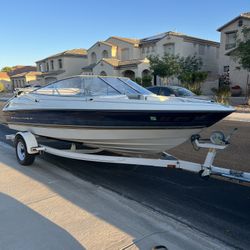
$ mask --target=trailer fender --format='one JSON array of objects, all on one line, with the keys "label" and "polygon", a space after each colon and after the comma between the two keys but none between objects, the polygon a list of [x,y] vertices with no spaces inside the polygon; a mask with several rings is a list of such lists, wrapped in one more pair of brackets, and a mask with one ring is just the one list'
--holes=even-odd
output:
[{"label": "trailer fender", "polygon": [[38,153],[36,149],[34,149],[38,147],[38,143],[35,137],[32,133],[28,132],[18,132],[17,134],[16,132],[15,138],[18,138],[16,137],[21,136],[24,140],[27,148],[27,152],[30,154],[36,154]]}]

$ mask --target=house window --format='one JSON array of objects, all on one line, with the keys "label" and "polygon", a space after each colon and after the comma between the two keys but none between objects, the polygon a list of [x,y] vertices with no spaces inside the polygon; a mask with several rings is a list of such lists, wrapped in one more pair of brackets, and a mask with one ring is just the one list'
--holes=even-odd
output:
[{"label": "house window", "polygon": [[129,60],[129,49],[127,48],[125,48],[121,50],[121,59],[124,60]]},{"label": "house window", "polygon": [[200,55],[204,55],[205,53],[205,45],[199,44],[199,53]]},{"label": "house window", "polygon": [[175,51],[175,44],[171,43],[163,45],[164,49],[164,53],[167,54],[174,55]]},{"label": "house window", "polygon": [[236,45],[236,39],[237,35],[236,37],[237,32],[235,31],[227,33],[226,34],[226,38],[225,49],[227,50],[235,47]]},{"label": "house window", "polygon": [[102,53],[102,58],[108,58],[108,51],[106,50],[105,49]]},{"label": "house window", "polygon": [[46,66],[46,70],[48,73],[49,69],[49,63],[47,61]]},{"label": "house window", "polygon": [[50,62],[51,68],[51,70],[54,70],[54,61],[52,59]]},{"label": "house window", "polygon": [[62,69],[63,67],[62,63],[62,59],[58,59],[58,63],[59,69]]}]

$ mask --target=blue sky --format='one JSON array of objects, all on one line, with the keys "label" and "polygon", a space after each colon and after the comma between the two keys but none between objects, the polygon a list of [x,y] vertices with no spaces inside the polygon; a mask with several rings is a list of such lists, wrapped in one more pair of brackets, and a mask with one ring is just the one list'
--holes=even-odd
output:
[{"label": "blue sky", "polygon": [[140,38],[171,30],[206,39],[219,41],[219,34],[216,29],[231,19],[239,15],[240,13],[250,11],[250,0],[211,0],[207,1],[197,0],[178,0],[174,1],[162,0],[108,0],[104,1],[98,0],[44,0],[40,1],[28,0],[13,0],[11,1],[1,1],[0,6],[1,11],[0,18],[1,31],[0,40],[0,68],[7,65],[32,65],[38,60],[55,53],[65,50],[75,48],[88,48],[98,40],[104,40],[112,35],[125,37]]}]

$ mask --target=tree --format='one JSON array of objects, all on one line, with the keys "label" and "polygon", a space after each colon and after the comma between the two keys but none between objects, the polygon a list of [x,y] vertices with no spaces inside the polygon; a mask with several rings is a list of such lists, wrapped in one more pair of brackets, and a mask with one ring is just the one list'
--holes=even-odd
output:
[{"label": "tree", "polygon": [[202,60],[195,56],[181,57],[178,55],[165,54],[161,59],[157,56],[153,56],[149,57],[150,64],[150,68],[154,75],[157,75],[164,78],[176,77],[180,81],[182,85],[197,94],[201,94],[201,84],[207,77],[207,72],[201,71],[202,64]]},{"label": "tree", "polygon": [[179,62],[180,64],[180,69],[181,69],[179,74],[177,77],[180,81],[182,85],[190,90],[196,94],[199,95],[201,94],[201,83],[206,80],[207,76],[207,72],[201,71],[202,65],[203,64],[201,58],[197,58],[196,56],[189,56],[185,58],[184,57],[180,58]]},{"label": "tree", "polygon": [[2,68],[1,71],[2,72],[8,72],[12,71],[12,67],[6,66]]},{"label": "tree", "polygon": [[[242,32],[242,37],[241,39],[237,39],[237,47],[231,53],[231,58],[232,56],[234,60],[238,61],[239,65],[240,65],[239,69],[241,67],[249,72],[248,73],[246,88],[246,98],[249,99],[250,94],[249,82],[250,62],[250,28],[246,27],[243,27]],[[249,104],[249,100],[247,101]]]},{"label": "tree", "polygon": [[152,74],[163,78],[167,78],[167,82],[171,76],[172,77],[176,76],[179,72],[180,71],[179,56],[177,56],[169,54],[165,54],[161,59],[159,56],[151,56],[149,57],[150,65],[150,70],[154,73]]},{"label": "tree", "polygon": [[231,54],[232,57],[236,60],[238,60],[238,62],[242,68],[248,70],[246,71],[250,72],[250,28],[244,27],[242,30],[242,38],[244,39],[238,39],[237,42],[237,47]]}]

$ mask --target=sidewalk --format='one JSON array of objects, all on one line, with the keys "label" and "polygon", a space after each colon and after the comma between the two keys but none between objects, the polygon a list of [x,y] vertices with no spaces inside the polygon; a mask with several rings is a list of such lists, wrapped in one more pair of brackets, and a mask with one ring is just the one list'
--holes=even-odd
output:
[{"label": "sidewalk", "polygon": [[248,113],[235,112],[231,114],[225,118],[224,119],[224,120],[235,121],[246,122],[250,122],[250,112]]},{"label": "sidewalk", "polygon": [[150,249],[157,245],[164,245],[170,249],[229,249],[225,245],[168,217],[160,215],[133,201],[124,198],[117,194],[82,180],[59,168],[41,159],[37,158],[33,166],[25,167],[17,164],[14,154],[14,149],[0,142],[0,219],[1,223],[0,232],[0,249],[22,250],[35,249],[107,249]]}]

